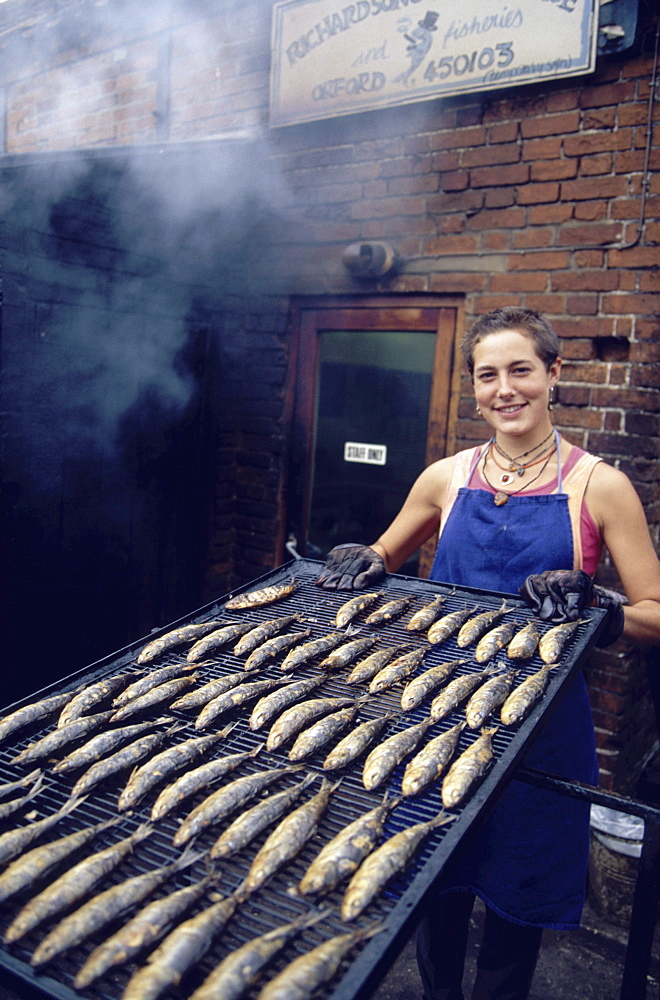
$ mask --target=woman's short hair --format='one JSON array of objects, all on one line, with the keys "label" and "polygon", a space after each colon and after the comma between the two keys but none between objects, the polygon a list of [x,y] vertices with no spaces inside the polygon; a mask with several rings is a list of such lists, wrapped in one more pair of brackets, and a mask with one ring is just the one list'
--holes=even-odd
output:
[{"label": "woman's short hair", "polygon": [[462,355],[472,376],[474,372],[474,348],[487,335],[505,330],[514,330],[530,338],[533,342],[538,355],[548,370],[559,355],[559,338],[547,319],[535,311],[512,306],[494,310],[479,317],[463,337],[461,344]]}]

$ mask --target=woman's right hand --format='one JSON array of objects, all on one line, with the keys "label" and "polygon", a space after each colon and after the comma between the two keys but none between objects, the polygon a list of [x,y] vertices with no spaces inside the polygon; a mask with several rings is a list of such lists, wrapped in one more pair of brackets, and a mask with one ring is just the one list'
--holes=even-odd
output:
[{"label": "woman's right hand", "polygon": [[380,555],[371,547],[353,543],[344,543],[334,547],[329,553],[324,568],[315,582],[319,586],[328,589],[364,589],[381,581],[386,576],[386,567]]}]

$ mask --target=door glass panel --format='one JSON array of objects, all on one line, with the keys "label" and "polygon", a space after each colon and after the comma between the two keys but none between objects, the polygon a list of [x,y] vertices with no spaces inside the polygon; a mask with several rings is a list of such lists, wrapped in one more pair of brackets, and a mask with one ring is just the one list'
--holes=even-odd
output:
[{"label": "door glass panel", "polygon": [[[373,542],[397,514],[411,486],[424,467],[436,332],[323,330],[319,332],[319,357],[316,392],[316,413],[308,545],[309,556],[323,559],[334,545],[343,542]],[[416,556],[400,572],[416,572]]]}]

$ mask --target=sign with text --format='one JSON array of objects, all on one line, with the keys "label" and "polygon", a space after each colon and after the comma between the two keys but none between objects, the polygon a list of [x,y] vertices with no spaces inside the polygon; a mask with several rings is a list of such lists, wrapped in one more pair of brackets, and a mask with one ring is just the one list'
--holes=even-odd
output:
[{"label": "sign with text", "polygon": [[598,0],[515,0],[507,5],[491,0],[352,0],[280,0],[273,6],[270,117],[272,126],[292,124],[436,98],[588,73],[594,69],[596,53]]},{"label": "sign with text", "polygon": [[345,442],[344,449],[344,461],[349,462],[356,462],[366,464],[385,465],[387,457],[387,447],[384,445],[379,445],[355,442]]}]

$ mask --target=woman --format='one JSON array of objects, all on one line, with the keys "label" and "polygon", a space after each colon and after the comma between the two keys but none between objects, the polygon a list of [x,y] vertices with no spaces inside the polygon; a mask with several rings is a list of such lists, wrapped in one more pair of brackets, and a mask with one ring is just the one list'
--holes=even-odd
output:
[{"label": "woman", "polygon": [[[325,587],[369,586],[387,571],[394,573],[425,540],[440,532],[431,579],[493,591],[520,592],[542,618],[555,622],[576,619],[585,606],[596,604],[608,610],[603,646],[622,635],[638,643],[660,642],[660,570],[639,499],[626,475],[567,442],[552,427],[550,412],[562,364],[556,335],[546,319],[528,310],[506,308],[479,318],[461,345],[472,378],[477,409],[493,433],[488,443],[434,463],[419,476],[397,518],[373,546],[340,546],[332,551],[318,582]],[[512,780],[476,839],[453,865],[441,897],[435,900],[418,936],[418,957],[426,1000],[462,1000],[461,984],[469,918],[476,894],[486,903],[486,916],[473,999],[523,1000],[528,994],[544,927],[563,929],[578,927],[585,893],[589,840],[589,805]],[[525,757],[525,764],[574,780],[595,784],[598,776],[593,725],[584,678],[577,676],[569,687],[557,711]],[[606,544],[625,590],[627,605],[591,582]]]}]

